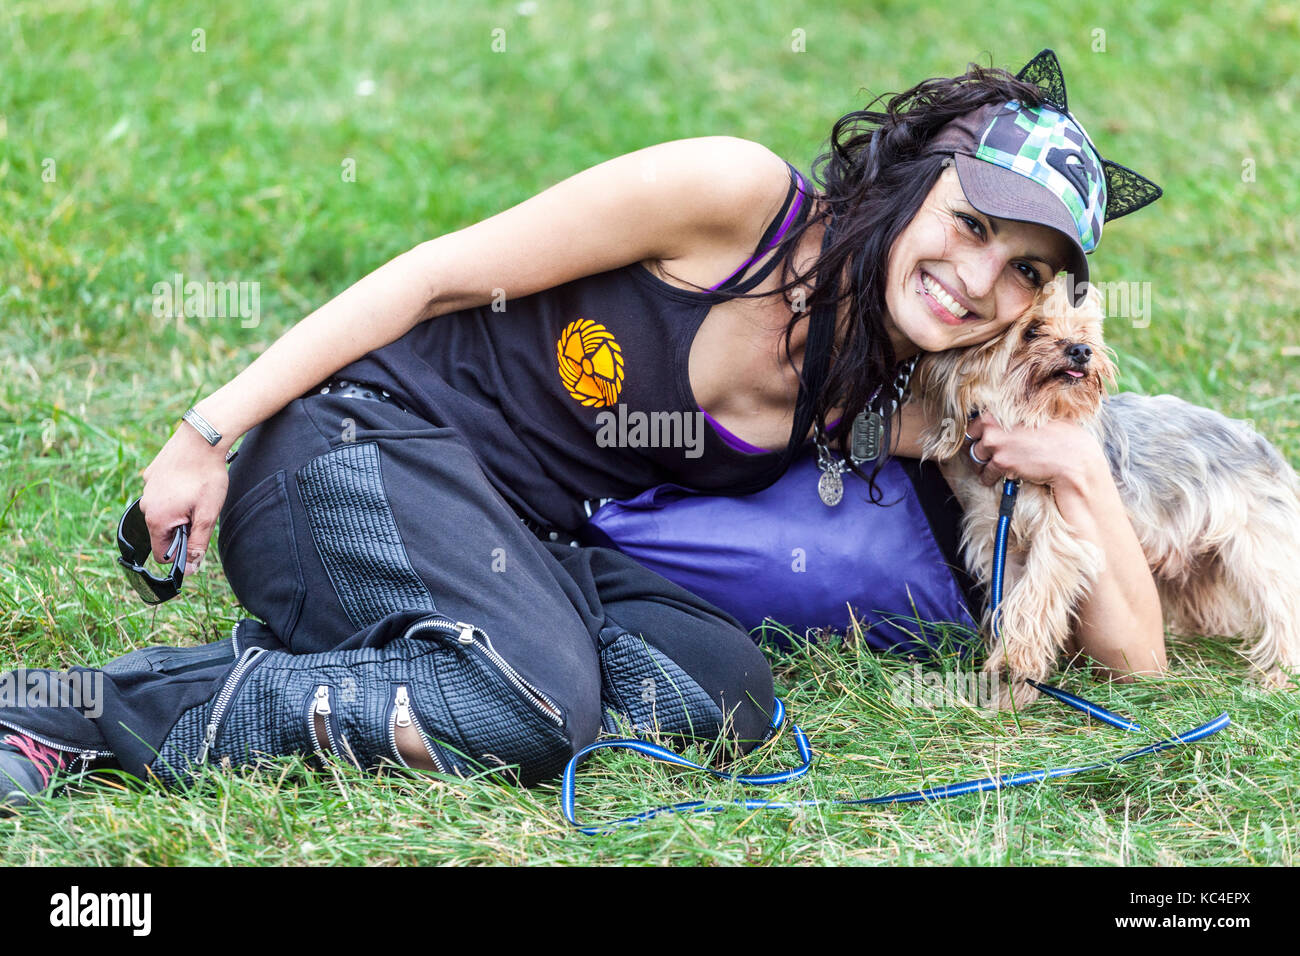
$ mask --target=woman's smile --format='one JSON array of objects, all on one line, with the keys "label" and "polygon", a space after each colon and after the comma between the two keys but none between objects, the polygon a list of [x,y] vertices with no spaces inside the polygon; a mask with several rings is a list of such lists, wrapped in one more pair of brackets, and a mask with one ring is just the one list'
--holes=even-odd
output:
[{"label": "woman's smile", "polygon": [[914,289],[920,294],[935,317],[946,324],[956,326],[980,319],[979,315],[965,305],[958,295],[929,273],[918,268]]}]

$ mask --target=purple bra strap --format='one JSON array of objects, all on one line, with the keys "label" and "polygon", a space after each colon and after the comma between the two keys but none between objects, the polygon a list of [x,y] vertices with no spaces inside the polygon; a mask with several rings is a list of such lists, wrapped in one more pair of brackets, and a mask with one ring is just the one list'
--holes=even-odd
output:
[{"label": "purple bra strap", "polygon": [[[719,423],[705,410],[701,407],[697,406],[707,420],[713,427],[726,444],[739,451],[749,454],[771,454],[776,452],[750,444],[732,433]],[[840,421],[839,416],[827,425],[828,430],[832,428]]]},{"label": "purple bra strap", "polygon": [[796,169],[795,174],[797,183],[795,200],[787,214],[778,232],[764,247],[730,275],[713,286],[709,287],[711,291],[719,289],[780,243],[802,207],[804,195],[804,181],[800,173]]}]

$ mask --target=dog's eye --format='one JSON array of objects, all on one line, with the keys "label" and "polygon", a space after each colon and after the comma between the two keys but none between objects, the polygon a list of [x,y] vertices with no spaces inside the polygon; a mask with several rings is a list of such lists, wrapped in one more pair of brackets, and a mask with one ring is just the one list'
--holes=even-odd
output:
[{"label": "dog's eye", "polygon": [[1035,324],[1026,328],[1024,335],[1024,340],[1030,340],[1039,337],[1042,333],[1039,325]]}]

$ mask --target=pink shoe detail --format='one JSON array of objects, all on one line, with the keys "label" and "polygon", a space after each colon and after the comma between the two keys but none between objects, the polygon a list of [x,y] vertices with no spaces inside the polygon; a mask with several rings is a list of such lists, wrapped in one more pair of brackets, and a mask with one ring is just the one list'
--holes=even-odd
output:
[{"label": "pink shoe detail", "polygon": [[48,746],[39,743],[25,734],[9,733],[1,742],[11,745],[32,762],[42,777],[42,786],[47,785],[55,769],[66,769],[63,753]]}]

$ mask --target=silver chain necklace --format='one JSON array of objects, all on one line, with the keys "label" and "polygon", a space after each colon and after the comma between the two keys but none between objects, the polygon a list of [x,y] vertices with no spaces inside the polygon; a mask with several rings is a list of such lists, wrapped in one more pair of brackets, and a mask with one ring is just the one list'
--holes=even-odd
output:
[{"label": "silver chain necklace", "polygon": [[[894,380],[888,411],[883,410],[881,398],[882,388],[878,387],[869,399],[867,405],[853,420],[849,455],[855,466],[878,459],[882,451],[885,418],[893,415],[904,400],[919,354],[901,364]],[[843,473],[849,469],[849,464],[831,453],[824,433],[819,423],[814,423],[814,440],[818,454],[818,466],[821,472],[818,482],[818,495],[827,506],[837,506],[843,498]]]}]

